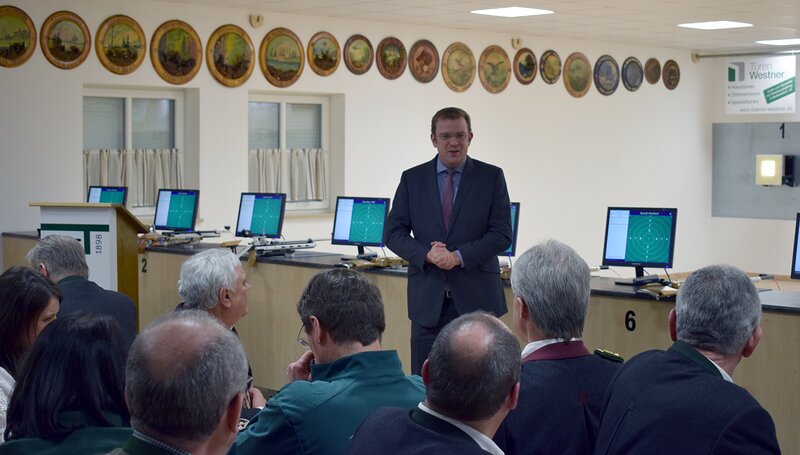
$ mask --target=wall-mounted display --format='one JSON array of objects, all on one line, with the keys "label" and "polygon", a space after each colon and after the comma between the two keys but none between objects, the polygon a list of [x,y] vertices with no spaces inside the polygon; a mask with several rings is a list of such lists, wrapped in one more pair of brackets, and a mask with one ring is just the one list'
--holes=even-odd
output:
[{"label": "wall-mounted display", "polygon": [[591,64],[585,55],[579,52],[574,52],[568,56],[564,64],[564,73],[563,80],[566,90],[574,97],[578,98],[584,96],[588,91],[592,83],[592,68]]},{"label": "wall-mounted display", "polygon": [[260,66],[265,77],[272,85],[282,88],[290,86],[298,80],[304,68],[304,49],[298,37],[291,31],[285,28],[275,28],[266,35],[261,44],[259,52],[259,58]]},{"label": "wall-mounted display", "polygon": [[377,66],[380,73],[387,79],[395,79],[401,76],[405,70],[407,59],[406,49],[400,40],[394,37],[386,37],[381,41],[377,47],[376,54]]},{"label": "wall-mounted display", "polygon": [[88,57],[91,46],[91,40],[88,28],[83,20],[77,14],[67,11],[59,11],[49,16],[42,25],[40,33],[40,45],[47,60],[55,66],[62,69],[71,69],[80,65]]},{"label": "wall-mounted display", "polygon": [[554,84],[559,78],[561,74],[562,68],[561,60],[558,54],[552,50],[547,50],[542,54],[539,67],[542,78],[547,84]]},{"label": "wall-mounted display", "polygon": [[229,24],[217,28],[209,38],[206,49],[206,63],[213,77],[219,82],[228,87],[236,87],[241,85],[249,79],[255,65],[255,50],[249,35],[241,28],[235,25]]},{"label": "wall-mounted display", "polygon": [[637,90],[640,87],[643,80],[643,74],[644,74],[642,66],[639,60],[635,57],[628,57],[624,62],[622,66],[622,82],[626,89],[632,92]]},{"label": "wall-mounted display", "polygon": [[352,36],[347,40],[343,49],[343,58],[348,69],[354,74],[358,75],[366,73],[372,66],[374,58],[374,52],[370,40],[363,35],[357,34]]},{"label": "wall-mounted display", "polygon": [[645,62],[644,72],[645,78],[651,85],[656,83],[660,80],[661,74],[661,66],[659,62],[656,58],[650,58]]},{"label": "wall-mounted display", "polygon": [[150,56],[154,69],[160,77],[169,83],[179,85],[189,82],[198,72],[202,63],[202,44],[196,32],[189,24],[179,20],[170,20],[160,25],[152,35],[150,47]]},{"label": "wall-mounted display", "polygon": [[482,52],[479,62],[478,69],[480,81],[486,90],[494,94],[502,92],[507,86],[511,77],[511,66],[509,58],[507,54],[500,46],[494,45],[490,45]]},{"label": "wall-mounted display", "polygon": [[678,64],[673,60],[668,60],[664,65],[663,69],[662,78],[665,85],[667,89],[672,90],[676,88],[679,82],[680,78],[680,70]]},{"label": "wall-mounted display", "polygon": [[619,67],[615,59],[609,55],[602,55],[595,63],[593,72],[595,85],[598,91],[603,95],[608,96],[614,93],[618,87],[620,79],[620,74]]},{"label": "wall-mounted display", "polygon": [[307,54],[309,66],[315,73],[321,76],[327,76],[336,71],[340,61],[340,50],[339,43],[333,35],[327,32],[322,31],[313,35],[308,44],[307,50]]},{"label": "wall-mounted display", "polygon": [[440,62],[440,58],[437,50],[434,44],[428,40],[422,39],[413,44],[409,52],[409,58],[408,63],[409,69],[413,77],[418,81],[424,83],[432,81],[438,73]]},{"label": "wall-mounted display", "polygon": [[516,54],[514,58],[513,69],[514,67],[514,74],[519,83],[526,85],[529,84],[535,79],[537,72],[537,59],[534,53],[529,48],[521,48]]},{"label": "wall-mounted display", "polygon": [[117,15],[107,18],[98,28],[95,38],[95,49],[99,60],[104,67],[115,74],[128,74],[134,71],[140,66],[144,59],[147,51],[145,35],[140,25],[133,19],[124,15]]},{"label": "wall-mounted display", "polygon": [[0,6],[0,66],[7,67],[14,67],[19,66],[26,62],[31,56],[35,49],[37,36],[35,27],[31,19],[25,12],[18,8],[11,6]]},{"label": "wall-mounted display", "polygon": [[454,91],[458,92],[462,92],[469,88],[474,81],[476,70],[476,61],[469,47],[464,44],[459,42],[455,42],[449,46],[445,51],[442,58],[442,76],[447,86]]}]

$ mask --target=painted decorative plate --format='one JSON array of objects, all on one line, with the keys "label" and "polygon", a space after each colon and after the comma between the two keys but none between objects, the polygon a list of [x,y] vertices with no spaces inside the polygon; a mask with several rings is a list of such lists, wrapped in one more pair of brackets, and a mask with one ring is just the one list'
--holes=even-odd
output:
[{"label": "painted decorative plate", "polygon": [[490,45],[482,52],[479,62],[479,77],[482,84],[487,91],[494,94],[502,92],[507,86],[510,80],[512,71],[509,58],[507,54],[500,46],[494,45]]},{"label": "painted decorative plate", "polygon": [[40,33],[40,45],[47,60],[55,66],[62,69],[72,69],[80,65],[90,55],[91,41],[89,30],[82,18],[76,14],[69,11],[59,11],[49,16],[42,25]]},{"label": "painted decorative plate", "polygon": [[136,70],[144,60],[147,50],[145,35],[140,25],[132,18],[122,15],[116,15],[105,19],[98,29],[95,38],[95,51],[102,65],[114,74],[129,74]]},{"label": "painted decorative plate", "polygon": [[327,76],[336,71],[340,61],[340,48],[338,42],[334,36],[327,32],[321,31],[312,36],[308,44],[307,51],[307,55],[309,66],[315,73],[321,76]]},{"label": "painted decorative plate", "polygon": [[230,24],[222,26],[216,29],[210,37],[206,49],[206,63],[213,77],[222,84],[229,87],[238,87],[248,80],[255,66],[256,56],[253,44],[246,32],[238,26]]},{"label": "painted decorative plate", "polygon": [[406,68],[407,58],[406,50],[402,42],[398,39],[394,37],[386,37],[377,45],[376,56],[377,66],[380,73],[387,79],[391,80],[396,79],[402,75]]},{"label": "painted decorative plate", "polygon": [[637,90],[642,84],[644,73],[641,63],[636,57],[628,57],[624,62],[622,66],[622,80],[623,84],[627,90],[632,92]]},{"label": "painted decorative plate", "polygon": [[447,86],[454,91],[458,92],[462,92],[469,88],[474,81],[476,70],[476,62],[474,56],[468,46],[460,42],[456,42],[447,47],[443,55],[442,62],[442,76]]},{"label": "painted decorative plate", "polygon": [[150,46],[150,58],[155,70],[160,77],[170,83],[178,85],[189,82],[198,72],[202,63],[202,44],[196,32],[189,24],[179,20],[170,20],[159,26],[152,36]]},{"label": "painted decorative plate", "polygon": [[609,55],[603,55],[595,62],[594,71],[594,82],[597,89],[603,95],[608,96],[614,93],[618,87],[620,79],[620,72],[619,67],[615,59]]},{"label": "painted decorative plate", "polygon": [[559,78],[561,74],[562,68],[561,60],[558,54],[552,50],[547,50],[542,54],[539,67],[542,78],[547,84],[554,84]]},{"label": "painted decorative plate", "polygon": [[529,48],[521,48],[516,54],[514,58],[514,74],[519,83],[525,85],[530,84],[535,78],[537,74],[537,59],[534,53]]},{"label": "painted decorative plate", "polygon": [[7,67],[16,67],[25,63],[32,55],[36,46],[37,35],[35,26],[29,16],[22,10],[13,6],[0,6],[0,33],[3,37],[0,41],[0,66]]},{"label": "painted decorative plate", "polygon": [[418,81],[424,83],[432,81],[437,75],[439,70],[440,60],[439,54],[433,43],[428,40],[424,39],[418,41],[412,45],[408,55],[408,66],[413,77]]},{"label": "painted decorative plate", "polygon": [[662,75],[663,82],[667,89],[674,90],[677,86],[680,80],[680,70],[678,64],[673,60],[668,60],[664,65]]},{"label": "painted decorative plate", "polygon": [[659,82],[661,75],[661,66],[659,62],[656,58],[649,58],[645,64],[645,68],[644,72],[645,78],[650,84],[655,84]]},{"label": "painted decorative plate", "polygon": [[304,49],[296,34],[288,29],[280,27],[272,30],[266,35],[262,41],[259,52],[259,61],[261,69],[266,79],[275,86],[283,88],[294,84],[299,78],[304,68]]},{"label": "painted decorative plate", "polygon": [[565,62],[563,67],[564,71],[563,81],[566,89],[573,97],[579,98],[585,95],[592,85],[592,68],[591,64],[584,54],[576,52],[569,55]]},{"label": "painted decorative plate", "polygon": [[357,34],[350,37],[346,42],[343,51],[343,58],[346,66],[352,73],[358,75],[366,73],[372,66],[374,59],[374,52],[370,40],[363,35]]}]

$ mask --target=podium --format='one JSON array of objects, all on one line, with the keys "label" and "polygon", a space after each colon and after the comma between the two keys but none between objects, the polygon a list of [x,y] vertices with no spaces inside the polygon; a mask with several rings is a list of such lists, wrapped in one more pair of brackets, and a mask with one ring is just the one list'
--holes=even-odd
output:
[{"label": "podium", "polygon": [[122,292],[131,298],[138,308],[138,243],[137,234],[147,232],[147,227],[143,224],[121,204],[97,203],[46,203],[36,202],[28,205],[40,207],[40,238],[50,235],[57,234],[73,237],[80,241],[83,246],[89,268],[89,278],[103,288]]}]

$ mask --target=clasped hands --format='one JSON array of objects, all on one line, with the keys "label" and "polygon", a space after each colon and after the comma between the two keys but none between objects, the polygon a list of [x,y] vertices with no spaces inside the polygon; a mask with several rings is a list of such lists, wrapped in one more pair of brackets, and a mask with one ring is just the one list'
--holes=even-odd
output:
[{"label": "clasped hands", "polygon": [[459,255],[454,252],[447,250],[446,244],[438,241],[431,242],[431,247],[426,256],[426,260],[431,263],[444,270],[450,270],[461,265],[461,261]]}]

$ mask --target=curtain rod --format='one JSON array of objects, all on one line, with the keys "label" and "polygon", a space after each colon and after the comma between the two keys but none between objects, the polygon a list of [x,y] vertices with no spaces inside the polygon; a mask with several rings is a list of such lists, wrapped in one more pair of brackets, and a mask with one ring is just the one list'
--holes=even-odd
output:
[{"label": "curtain rod", "polygon": [[693,52],[691,55],[692,61],[696,63],[700,60],[706,58],[733,57],[759,56],[768,55],[776,55],[780,56],[785,55],[794,55],[800,53],[800,49],[786,49],[779,51],[757,51],[745,52],[721,53],[701,54],[697,52]]}]

